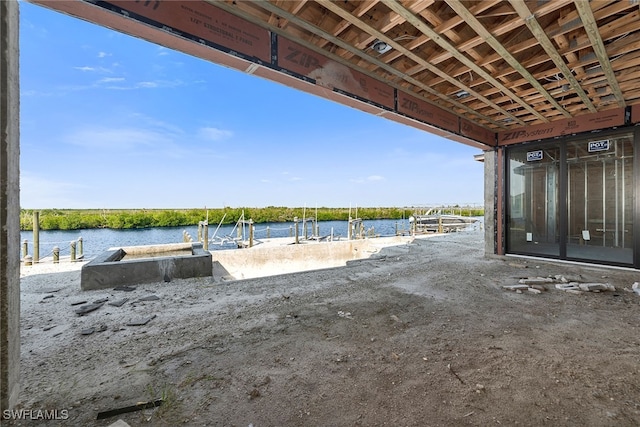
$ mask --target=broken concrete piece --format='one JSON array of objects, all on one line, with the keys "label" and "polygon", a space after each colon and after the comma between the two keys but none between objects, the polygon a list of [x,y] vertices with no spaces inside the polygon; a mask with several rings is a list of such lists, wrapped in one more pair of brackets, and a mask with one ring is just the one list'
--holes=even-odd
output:
[{"label": "broken concrete piece", "polygon": [[640,296],[640,284],[639,282],[635,282],[632,286],[632,291],[638,295]]},{"label": "broken concrete piece", "polygon": [[592,292],[599,291],[615,291],[615,287],[613,285],[606,283],[581,283],[580,285],[579,283],[579,288],[584,291],[588,291]]},{"label": "broken concrete piece", "polygon": [[128,323],[127,322],[127,326],[141,326],[145,325],[150,321],[156,317],[156,315],[154,315],[141,319],[132,321]]},{"label": "broken concrete piece", "polygon": [[525,290],[529,289],[529,286],[528,285],[520,284],[518,285],[507,285],[503,286],[502,285],[503,289],[515,291],[520,290]]},{"label": "broken concrete piece", "polygon": [[75,310],[75,313],[82,316],[95,310],[96,310],[101,307],[104,303],[98,303],[100,304],[93,303],[91,304],[84,305],[79,308]]},{"label": "broken concrete piece", "polygon": [[531,293],[537,294],[541,294],[543,292],[539,290],[532,287],[529,287],[528,290]]},{"label": "broken concrete piece", "polygon": [[90,335],[94,333],[95,331],[96,330],[92,327],[83,329],[80,331],[81,335]]},{"label": "broken concrete piece", "polygon": [[539,277],[531,277],[529,278],[524,278],[519,280],[520,285],[521,284],[529,284],[527,285],[534,284],[549,283],[553,283],[553,279],[549,278]]},{"label": "broken concrete piece", "polygon": [[161,298],[156,295],[154,295],[152,294],[138,299],[137,301],[141,302],[150,301],[155,301],[160,299]]},{"label": "broken concrete piece", "polygon": [[566,284],[556,284],[555,287],[557,289],[565,291],[573,290],[573,291],[577,290],[579,291],[580,289],[578,284],[574,283],[570,283]]},{"label": "broken concrete piece", "polygon": [[119,300],[108,302],[108,306],[109,305],[117,307],[120,307],[126,303],[129,299],[130,298],[124,298]]},{"label": "broken concrete piece", "polygon": [[130,425],[124,421],[120,419],[119,420],[109,425],[108,427],[130,427]]},{"label": "broken concrete piece", "polygon": [[103,303],[108,301],[108,297],[104,297],[106,298],[99,299],[93,302],[94,304],[98,304]]}]

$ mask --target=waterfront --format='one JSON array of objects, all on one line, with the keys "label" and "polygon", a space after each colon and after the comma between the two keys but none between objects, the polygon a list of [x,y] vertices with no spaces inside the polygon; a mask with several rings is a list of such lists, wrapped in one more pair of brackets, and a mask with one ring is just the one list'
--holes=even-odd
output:
[{"label": "waterfront", "polygon": [[[182,242],[185,230],[196,241],[198,234],[198,225],[184,227],[158,227],[138,229],[94,229],[72,230],[40,230],[39,235],[40,248],[39,252],[40,260],[51,256],[55,246],[59,247],[61,256],[68,256],[70,252],[70,242],[76,241],[81,237],[83,241],[83,252],[86,259],[90,259],[107,249],[113,247],[162,244]],[[396,234],[396,230],[408,232],[409,228],[409,219],[399,220],[367,220],[362,223],[366,231],[370,231],[379,236],[392,236]],[[294,223],[290,222],[282,223],[263,223],[254,225],[254,238],[258,241],[267,237],[267,228],[270,237],[289,237],[293,231]],[[209,224],[210,250],[220,250],[236,248],[234,244],[230,243],[220,244],[218,238],[226,237],[233,238],[237,236],[237,228],[232,225],[223,225],[217,230],[217,224]],[[319,236],[329,236],[333,235],[334,239],[346,239],[348,234],[348,221],[318,221]],[[33,231],[21,231],[21,243],[28,240],[28,253],[33,255]],[[312,223],[307,221],[307,235],[312,236]],[[301,236],[305,235],[303,224],[299,221],[299,232]],[[248,224],[243,231],[244,236],[248,236]]]}]

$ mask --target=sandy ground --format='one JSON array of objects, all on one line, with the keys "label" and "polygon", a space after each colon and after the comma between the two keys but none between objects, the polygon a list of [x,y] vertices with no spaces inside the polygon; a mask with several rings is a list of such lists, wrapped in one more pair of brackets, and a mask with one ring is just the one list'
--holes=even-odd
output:
[{"label": "sandy ground", "polygon": [[[23,269],[21,283],[22,391],[18,409],[31,411],[27,418],[39,417],[38,411],[57,411],[58,421],[2,419],[2,425],[108,426],[120,419],[132,426],[459,426],[467,425],[640,426],[640,297],[630,289],[640,276],[637,272],[518,259],[484,257],[482,230],[437,236],[387,248],[371,259],[352,262],[344,267],[223,283],[217,277],[138,285],[134,291],[80,291],[80,265],[36,266]],[[612,284],[616,291],[569,293],[554,288],[562,279]],[[507,291],[502,286],[516,284],[521,277],[555,277],[542,293]],[[101,412],[162,398],[162,406],[96,420]],[[129,298],[121,307],[106,304],[85,316],[76,315],[77,302],[105,299],[109,302]],[[130,322],[154,316],[145,326],[127,326]],[[159,299],[140,301],[153,294]]]}]

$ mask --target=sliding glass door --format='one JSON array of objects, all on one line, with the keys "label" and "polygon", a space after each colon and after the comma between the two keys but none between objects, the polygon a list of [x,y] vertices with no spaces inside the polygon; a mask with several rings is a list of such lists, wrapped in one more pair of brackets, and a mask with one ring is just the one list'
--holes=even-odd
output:
[{"label": "sliding glass door", "polygon": [[640,267],[635,261],[634,247],[638,237],[634,236],[636,194],[640,189],[635,183],[638,179],[634,170],[636,153],[635,146],[635,131],[609,133],[601,133],[559,142],[509,148],[507,157],[506,244],[507,253],[542,256],[570,260],[594,262],[615,265]]},{"label": "sliding glass door", "polygon": [[567,258],[603,261],[611,263],[633,264],[633,161],[634,157],[633,134],[626,134],[616,137],[602,138],[571,142],[567,146],[568,184],[568,213]]}]

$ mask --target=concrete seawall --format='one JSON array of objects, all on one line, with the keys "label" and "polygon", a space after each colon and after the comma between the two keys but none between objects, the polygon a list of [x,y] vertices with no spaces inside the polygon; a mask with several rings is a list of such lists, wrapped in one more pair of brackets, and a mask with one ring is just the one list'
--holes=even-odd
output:
[{"label": "concrete seawall", "polygon": [[267,239],[252,248],[217,251],[212,251],[213,271],[214,278],[220,278],[224,280],[245,279],[312,270],[344,266],[348,261],[368,258],[388,246],[395,246],[410,243],[415,237],[403,236],[395,236],[358,240],[351,240],[327,242],[306,242],[297,245],[293,244],[293,239],[287,238]]}]

